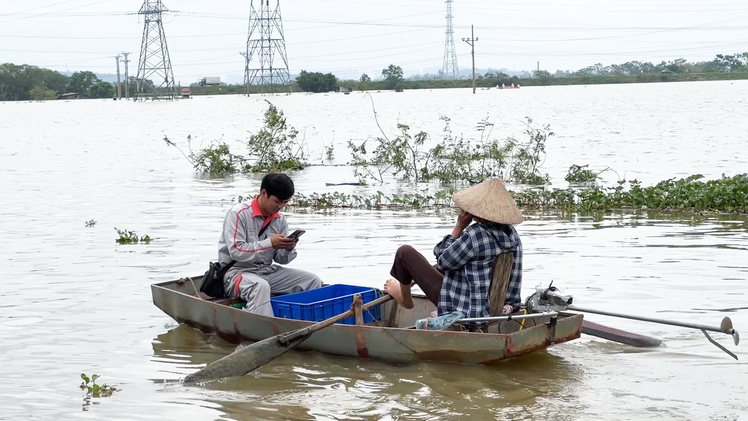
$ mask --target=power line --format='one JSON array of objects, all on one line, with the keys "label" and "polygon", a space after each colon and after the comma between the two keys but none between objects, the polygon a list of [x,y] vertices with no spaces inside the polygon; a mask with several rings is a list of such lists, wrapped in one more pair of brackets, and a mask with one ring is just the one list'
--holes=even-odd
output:
[{"label": "power line", "polygon": [[35,15],[28,16],[22,17],[17,17],[17,18],[4,21],[1,21],[0,24],[19,20],[43,16],[61,12],[61,11],[65,11],[77,9],[94,5],[111,1],[114,0],[101,0],[96,2],[84,5],[58,11],[48,12]]},{"label": "power line", "polygon": [[7,13],[5,14],[0,14],[0,17],[4,17],[9,16],[21,14],[41,9],[45,8],[52,7],[62,4],[68,3],[74,1],[78,1],[76,0],[69,0],[61,2],[50,5],[37,7],[32,9],[28,9],[23,11]]}]

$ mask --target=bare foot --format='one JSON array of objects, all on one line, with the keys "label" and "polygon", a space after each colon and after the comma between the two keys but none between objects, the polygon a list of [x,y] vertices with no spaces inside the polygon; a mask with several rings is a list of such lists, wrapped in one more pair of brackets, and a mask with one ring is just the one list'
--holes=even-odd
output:
[{"label": "bare foot", "polygon": [[415,307],[410,294],[410,287],[404,288],[402,284],[398,280],[394,279],[388,279],[385,283],[384,290],[390,295],[402,306],[408,309]]}]

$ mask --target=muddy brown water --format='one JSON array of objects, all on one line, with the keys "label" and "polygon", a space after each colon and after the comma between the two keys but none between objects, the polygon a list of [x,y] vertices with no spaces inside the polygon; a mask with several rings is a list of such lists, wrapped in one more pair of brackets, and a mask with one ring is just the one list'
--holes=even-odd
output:
[{"label": "muddy brown water", "polygon": [[[238,176],[216,179],[197,178],[180,152],[163,141],[165,135],[186,151],[188,134],[194,149],[222,136],[233,145],[257,129],[266,102],[256,97],[195,98],[184,102],[136,104],[110,101],[0,103],[0,255],[5,273],[0,301],[0,419],[455,420],[459,419],[556,420],[737,420],[748,419],[746,345],[735,347],[728,336],[713,335],[742,359],[736,362],[707,342],[700,331],[592,315],[589,320],[663,339],[663,348],[642,350],[589,337],[485,368],[430,363],[401,366],[293,351],[248,376],[197,387],[181,385],[177,380],[235,349],[234,345],[174,322],[151,303],[149,284],[202,273],[208,260],[214,259],[222,217],[234,196],[257,191],[259,177]],[[392,135],[397,120],[439,137],[442,126],[439,115],[451,116],[455,132],[472,136],[475,123],[489,113],[494,137],[521,136],[523,116],[551,125],[557,136],[548,140],[545,167],[558,187],[571,163],[615,168],[605,179],[636,178],[649,185],[667,178],[700,173],[709,178],[745,172],[748,165],[745,142],[748,125],[748,82],[715,82],[647,85],[530,88],[508,91],[443,90],[372,94],[380,124]],[[748,331],[748,216],[675,214],[631,210],[587,215],[529,212],[519,229],[525,248],[524,298],[539,284],[553,283],[574,295],[577,305],[640,315],[716,325],[728,315],[738,330]],[[433,245],[451,230],[454,220],[450,213],[345,210],[308,212],[289,210],[290,227],[306,229],[294,266],[314,271],[327,282],[381,287],[388,274],[394,249],[407,242],[429,256]],[[326,145],[334,144],[337,164],[347,162],[345,142],[378,135],[369,96],[357,95],[295,95],[270,98],[302,133],[311,161],[320,162]],[[325,186],[330,183],[355,181],[350,167],[312,167],[294,175],[299,193],[340,191],[351,194],[403,191],[404,187],[391,181],[380,187]],[[86,400],[79,387],[81,373],[102,375],[99,381],[122,389],[110,397]],[[115,227],[155,238],[150,245],[117,245]]]}]

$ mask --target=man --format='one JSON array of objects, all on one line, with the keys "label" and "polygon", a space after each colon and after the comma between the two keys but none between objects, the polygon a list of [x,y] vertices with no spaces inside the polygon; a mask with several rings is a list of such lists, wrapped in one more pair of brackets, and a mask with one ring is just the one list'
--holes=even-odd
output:
[{"label": "man", "polygon": [[227,213],[219,241],[219,260],[222,266],[234,261],[234,265],[226,274],[224,280],[224,288],[229,298],[240,298],[246,301],[245,310],[267,316],[274,316],[270,300],[271,294],[281,294],[299,292],[322,287],[322,281],[315,275],[306,271],[278,266],[272,262],[284,265],[292,261],[297,255],[295,248],[298,238],[289,238],[286,218],[279,213],[295,192],[293,181],[286,174],[268,174],[262,178],[260,194],[250,202],[237,204]]},{"label": "man", "polygon": [[522,222],[523,218],[519,209],[500,180],[492,179],[454,194],[453,200],[462,210],[451,234],[446,236],[433,248],[438,264],[433,267],[423,256],[410,246],[401,246],[396,254],[391,273],[396,279],[386,281],[384,288],[399,304],[412,309],[413,303],[410,290],[413,282],[419,286],[432,303],[437,306],[439,316],[459,311],[469,318],[488,317],[490,312],[489,291],[494,260],[500,253],[513,253],[514,259],[503,311],[505,315],[519,310],[521,303],[520,295],[522,276],[522,245],[518,234],[513,226]]}]

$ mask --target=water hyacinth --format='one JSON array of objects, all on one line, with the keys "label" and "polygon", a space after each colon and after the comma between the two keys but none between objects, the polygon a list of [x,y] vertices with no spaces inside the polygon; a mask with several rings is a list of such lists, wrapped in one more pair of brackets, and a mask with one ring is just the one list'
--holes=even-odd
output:
[{"label": "water hyacinth", "polygon": [[[649,187],[642,187],[638,180],[619,181],[615,187],[606,187],[598,185],[560,189],[531,188],[510,193],[522,209],[547,210],[601,211],[632,208],[671,211],[685,210],[705,212],[748,213],[748,174],[740,174],[731,177],[723,176],[718,180],[701,181],[703,175],[693,175],[681,180],[669,179]],[[336,192],[328,193],[296,194],[288,204],[290,208],[331,209],[338,208],[370,209],[374,210],[387,209],[413,210],[455,207],[451,200],[452,190],[445,190],[432,195],[413,194],[389,195],[379,192],[375,195],[366,196]]]}]

